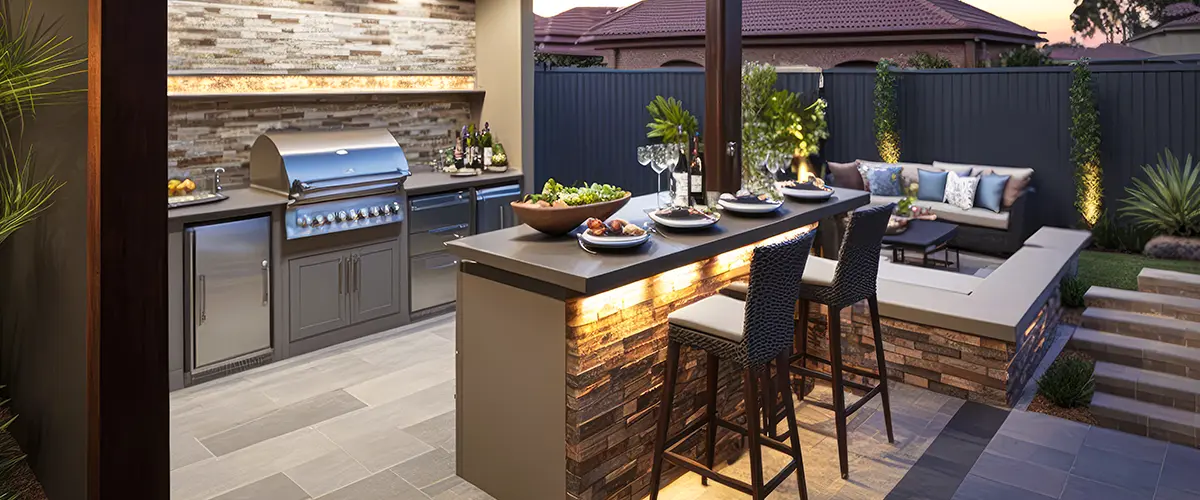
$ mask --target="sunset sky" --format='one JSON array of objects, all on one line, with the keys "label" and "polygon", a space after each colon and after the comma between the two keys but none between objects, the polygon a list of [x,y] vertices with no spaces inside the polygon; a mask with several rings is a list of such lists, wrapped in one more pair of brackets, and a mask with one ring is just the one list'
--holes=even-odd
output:
[{"label": "sunset sky", "polygon": [[[966,2],[1034,30],[1046,32],[1044,36],[1052,42],[1067,41],[1072,35],[1070,26],[1069,15],[1074,6],[1072,0],[965,0]],[[534,0],[534,12],[540,15],[548,16],[576,6],[625,6],[635,2],[631,0]],[[1088,45],[1095,45],[1095,41],[1085,40]]]}]

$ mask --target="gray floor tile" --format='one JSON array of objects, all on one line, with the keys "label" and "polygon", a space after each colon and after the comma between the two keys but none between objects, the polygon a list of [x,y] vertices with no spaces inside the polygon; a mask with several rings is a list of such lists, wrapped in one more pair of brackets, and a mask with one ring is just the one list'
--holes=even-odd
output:
[{"label": "gray floor tile", "polygon": [[214,455],[195,438],[189,435],[184,435],[172,434],[169,441],[170,449],[170,469],[172,470],[213,457]]},{"label": "gray floor tile", "polygon": [[1111,485],[1072,475],[1068,479],[1060,500],[1150,500],[1154,497],[1152,492],[1137,492]]},{"label": "gray floor tile", "polygon": [[472,484],[466,481],[462,482],[445,491],[433,496],[431,500],[494,500],[492,497]]},{"label": "gray floor tile", "polygon": [[1085,446],[1102,450],[1117,452],[1129,457],[1147,461],[1161,463],[1166,453],[1167,444],[1168,443],[1111,429],[1096,427],[1091,427],[1084,442]]},{"label": "gray floor tile", "polygon": [[170,412],[171,432],[187,436],[204,437],[221,432],[274,411],[281,406],[260,392],[240,384],[217,390],[219,396],[198,404],[188,404]]},{"label": "gray floor tile", "polygon": [[367,406],[344,391],[339,389],[279,409],[262,417],[209,437],[201,439],[201,443],[215,455],[220,456],[287,433],[323,422],[332,418]]},{"label": "gray floor tile", "polygon": [[988,446],[986,451],[1021,461],[1039,465],[1063,471],[1069,471],[1074,463],[1075,455],[1022,440],[1008,435],[997,434]]},{"label": "gray floor tile", "polygon": [[985,451],[979,458],[971,470],[971,474],[1030,491],[1050,497],[1056,497],[1062,492],[1067,476],[1066,472],[1006,457]]},{"label": "gray floor tile", "polygon": [[424,494],[430,497],[435,497],[444,492],[452,490],[466,481],[455,475],[453,475],[421,489]]},{"label": "gray floor tile", "polygon": [[451,351],[448,355],[440,355],[435,358],[421,361],[419,356],[404,361],[406,368],[356,384],[348,386],[345,390],[368,405],[379,406],[454,379],[455,375],[455,358]]},{"label": "gray floor tile", "polygon": [[1200,494],[1196,493],[1180,491],[1161,486],[1157,490],[1154,500],[1200,500]]},{"label": "gray floor tile", "polygon": [[338,448],[331,441],[312,429],[302,429],[237,451],[222,457],[205,460],[171,471],[171,500],[204,500],[216,495],[265,478],[327,454]]},{"label": "gray floor tile", "polygon": [[275,474],[264,479],[250,484],[213,498],[212,500],[306,500],[310,498],[307,493],[283,474]]},{"label": "gray floor tile", "polygon": [[1168,447],[1160,481],[1160,488],[1166,488],[1180,492],[1195,494],[1200,494],[1200,450],[1172,444]]},{"label": "gray floor tile", "polygon": [[441,448],[436,448],[431,451],[401,463],[391,468],[391,471],[418,488],[424,488],[455,474],[455,457]]},{"label": "gray floor tile", "polygon": [[340,448],[332,452],[284,471],[287,476],[313,497],[318,497],[358,481],[371,475],[369,471]]},{"label": "gray floor tile", "polygon": [[390,471],[383,471],[321,497],[320,500],[428,500],[426,496],[419,490]]},{"label": "gray floor tile", "polygon": [[954,495],[952,500],[1050,500],[1054,498],[1042,495],[1009,485],[978,476],[968,474]]},{"label": "gray floor tile", "polygon": [[1148,492],[1153,493],[1158,482],[1162,464],[1134,459],[1117,452],[1102,450],[1085,446],[1081,450],[1077,458],[1071,473],[1077,476],[1143,493]]},{"label": "gray floor tile", "polygon": [[287,405],[308,399],[322,394],[385,375],[394,371],[394,367],[382,366],[367,362],[347,352],[336,356],[328,362],[314,365],[260,385],[259,390],[278,404]]},{"label": "gray floor tile", "polygon": [[1051,416],[1031,412],[1015,411],[1010,414],[1008,418],[1000,429],[999,433],[1068,453],[1077,453],[1082,446],[1088,430],[1089,426]]},{"label": "gray floor tile", "polygon": [[440,447],[449,451],[454,451],[454,444],[456,424],[456,411],[451,411],[405,428],[403,430],[431,446]]}]

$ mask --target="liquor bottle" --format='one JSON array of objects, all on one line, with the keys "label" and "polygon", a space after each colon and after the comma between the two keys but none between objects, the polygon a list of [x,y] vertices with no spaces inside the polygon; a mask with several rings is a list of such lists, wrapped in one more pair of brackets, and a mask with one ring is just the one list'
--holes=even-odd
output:
[{"label": "liquor bottle", "polygon": [[693,138],[690,169],[690,194],[693,204],[699,206],[703,206],[707,205],[706,192],[704,186],[704,178],[703,163],[700,151],[700,140],[699,133],[696,133]]},{"label": "liquor bottle", "polygon": [[673,189],[674,187],[672,202],[673,206],[689,206],[690,176],[690,171],[687,158],[687,139],[683,132],[682,126],[678,126],[678,137],[681,142],[675,145],[678,149],[678,157],[677,162],[672,172]]},{"label": "liquor bottle", "polygon": [[481,136],[482,158],[482,162],[485,167],[491,166],[492,162],[493,148],[493,139],[490,130],[490,126],[488,122],[485,122]]},{"label": "liquor bottle", "polygon": [[480,138],[478,130],[473,123],[469,128],[470,142],[470,162],[469,167],[475,169],[482,169],[482,149],[480,143]]},{"label": "liquor bottle", "polygon": [[466,126],[463,126],[461,133],[456,133],[455,141],[454,160],[454,165],[456,169],[462,169],[465,165],[465,146]]}]

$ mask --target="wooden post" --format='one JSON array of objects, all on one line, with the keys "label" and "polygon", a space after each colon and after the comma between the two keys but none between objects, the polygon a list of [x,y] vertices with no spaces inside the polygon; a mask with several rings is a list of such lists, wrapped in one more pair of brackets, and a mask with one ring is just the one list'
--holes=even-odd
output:
[{"label": "wooden post", "polygon": [[[705,107],[706,112],[705,129],[707,172],[705,189],[711,192],[732,193],[741,188],[741,166],[740,162],[741,142],[741,31],[742,11],[741,0],[707,0],[705,72],[706,90]],[[729,155],[729,143],[734,143],[733,155]]]}]

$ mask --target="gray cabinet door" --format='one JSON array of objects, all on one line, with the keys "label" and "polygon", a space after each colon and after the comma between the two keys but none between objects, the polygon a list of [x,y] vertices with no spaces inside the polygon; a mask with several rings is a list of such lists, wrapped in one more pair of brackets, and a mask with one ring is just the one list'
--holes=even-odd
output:
[{"label": "gray cabinet door", "polygon": [[313,336],[349,325],[351,321],[349,303],[349,252],[334,252],[325,254],[293,259],[289,260],[289,307],[290,337],[293,341]]},{"label": "gray cabinet door", "polygon": [[352,258],[353,266],[352,275],[351,299],[354,323],[399,313],[401,309],[400,262],[399,240],[393,241],[370,245],[354,249]]}]

